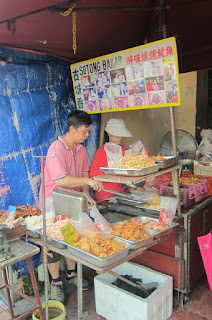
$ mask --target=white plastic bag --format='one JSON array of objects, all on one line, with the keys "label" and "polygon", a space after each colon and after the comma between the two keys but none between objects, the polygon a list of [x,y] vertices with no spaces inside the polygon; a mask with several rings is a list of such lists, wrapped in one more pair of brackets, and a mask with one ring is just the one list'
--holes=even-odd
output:
[{"label": "white plastic bag", "polygon": [[149,156],[149,154],[146,149],[142,142],[141,141],[141,140],[138,141],[133,143],[129,145],[130,149],[132,150],[133,154],[138,155],[145,155]]},{"label": "white plastic bag", "polygon": [[107,157],[108,167],[113,168],[121,168],[121,164],[123,157],[122,151],[122,147],[121,146],[114,143],[108,142],[106,143],[105,144],[104,149],[106,153]]},{"label": "white plastic bag", "polygon": [[100,227],[103,232],[112,232],[112,228],[110,224],[101,214],[96,206],[93,206],[90,211],[90,215],[94,220],[94,221],[97,225],[98,226]]},{"label": "white plastic bag", "polygon": [[159,220],[168,225],[170,225],[174,218],[176,213],[177,205],[178,201],[177,198],[169,197],[165,196],[161,196],[160,199],[160,211]]},{"label": "white plastic bag", "polygon": [[89,239],[95,239],[104,240],[105,236],[105,235],[101,230],[92,220],[85,212],[80,212],[78,221],[75,221],[74,226],[75,230],[79,232],[80,234]]}]

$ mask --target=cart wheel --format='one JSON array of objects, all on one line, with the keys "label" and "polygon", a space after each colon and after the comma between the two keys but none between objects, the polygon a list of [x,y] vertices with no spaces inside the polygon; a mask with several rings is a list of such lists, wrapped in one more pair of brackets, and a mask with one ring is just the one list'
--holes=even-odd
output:
[{"label": "cart wheel", "polygon": [[184,293],[180,292],[179,295],[179,299],[180,309],[183,310],[184,308]]},{"label": "cart wheel", "polygon": [[189,302],[189,298],[187,294],[180,292],[179,297],[179,301],[181,310],[185,309],[184,308],[184,302],[185,304],[188,300]]}]

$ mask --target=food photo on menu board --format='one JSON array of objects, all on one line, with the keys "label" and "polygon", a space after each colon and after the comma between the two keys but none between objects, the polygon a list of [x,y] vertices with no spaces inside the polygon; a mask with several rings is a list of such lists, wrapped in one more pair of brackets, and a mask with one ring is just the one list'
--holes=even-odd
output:
[{"label": "food photo on menu board", "polygon": [[71,70],[77,108],[92,113],[118,111],[121,109],[128,110],[143,108],[150,108],[174,106],[180,105],[180,97],[179,76],[177,52],[175,38],[171,37],[141,46],[133,48],[71,65]]}]

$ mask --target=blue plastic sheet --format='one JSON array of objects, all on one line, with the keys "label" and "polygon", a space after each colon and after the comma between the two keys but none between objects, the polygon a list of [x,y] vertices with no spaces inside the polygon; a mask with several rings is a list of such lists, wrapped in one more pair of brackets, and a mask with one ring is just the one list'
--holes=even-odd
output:
[{"label": "blue plastic sheet", "polygon": [[[48,56],[40,55],[22,51],[0,48],[0,137],[0,210],[8,209],[8,205],[25,205],[38,206],[38,195],[41,182],[41,159],[34,156],[45,156],[51,143],[60,135],[64,135],[66,127],[66,120],[70,111],[76,108],[72,85],[70,69],[69,63]],[[89,161],[91,162],[95,152],[99,145],[100,123],[100,115],[93,115],[93,126],[89,138],[86,140],[85,145],[88,152]]]}]

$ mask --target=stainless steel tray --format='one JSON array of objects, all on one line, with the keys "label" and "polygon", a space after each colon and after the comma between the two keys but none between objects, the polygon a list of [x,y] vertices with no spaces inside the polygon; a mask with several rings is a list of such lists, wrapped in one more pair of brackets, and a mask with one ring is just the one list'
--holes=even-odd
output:
[{"label": "stainless steel tray", "polygon": [[[46,234],[46,239],[47,243],[48,243],[56,247],[61,249],[65,249],[66,247],[66,246],[65,242],[57,240],[47,235]],[[43,240],[44,237],[43,236],[42,229],[38,229],[40,230],[37,230],[38,235],[39,234],[41,239]]]},{"label": "stainless steel tray", "polygon": [[146,202],[134,199],[126,199],[124,195],[121,197],[116,197],[117,202],[121,204],[124,204],[132,206],[139,206],[145,203],[146,203]]},{"label": "stainless steel tray", "polygon": [[82,212],[89,214],[88,201],[87,195],[85,193],[71,190],[62,188],[55,188],[52,193],[53,203],[54,208],[56,216],[57,214],[61,215],[68,216],[72,219],[78,220],[79,213]]},{"label": "stainless steel tray", "polygon": [[28,236],[36,239],[37,237],[37,239],[40,238],[40,234],[35,230],[26,229],[26,235]]},{"label": "stainless steel tray", "polygon": [[160,212],[160,211],[161,210],[152,208],[144,207],[141,205],[143,204],[136,206],[138,208],[142,210],[142,212],[147,213],[152,213],[159,216]]},{"label": "stainless steel tray", "polygon": [[[162,230],[158,230],[160,231],[155,230],[155,238],[159,238],[164,236],[172,232],[173,228],[178,226],[179,224],[175,222],[173,222],[168,226],[166,226],[168,227]],[[158,222],[160,220],[158,219],[145,217],[143,216],[137,216],[136,218],[143,222],[144,221],[146,221],[153,220]],[[152,229],[150,229],[146,228],[148,231]]]},{"label": "stainless steel tray", "polygon": [[[153,241],[156,234],[156,231],[151,230],[147,229],[149,233],[149,236],[133,241],[129,240],[116,236],[114,236],[114,239],[118,239],[122,241],[125,241],[131,244],[132,248],[132,249],[136,249],[144,246],[152,242]],[[115,224],[120,224],[124,222],[119,222]]]},{"label": "stainless steel tray", "polygon": [[159,167],[161,169],[167,168],[173,166],[177,164],[177,157],[175,156],[166,156],[165,155],[164,160],[155,161],[155,162]]},{"label": "stainless steel tray", "polygon": [[100,169],[101,171],[107,174],[115,175],[130,176],[141,176],[157,172],[159,170],[159,166],[157,165],[153,166],[140,169],[128,169],[118,168],[100,167]]},{"label": "stainless steel tray", "polygon": [[110,256],[103,258],[98,257],[84,251],[73,246],[67,244],[67,249],[71,254],[88,262],[96,266],[101,267],[107,267],[117,262],[126,257],[130,249],[132,249],[132,245],[129,243],[123,240],[121,241],[126,243],[126,248]]}]

